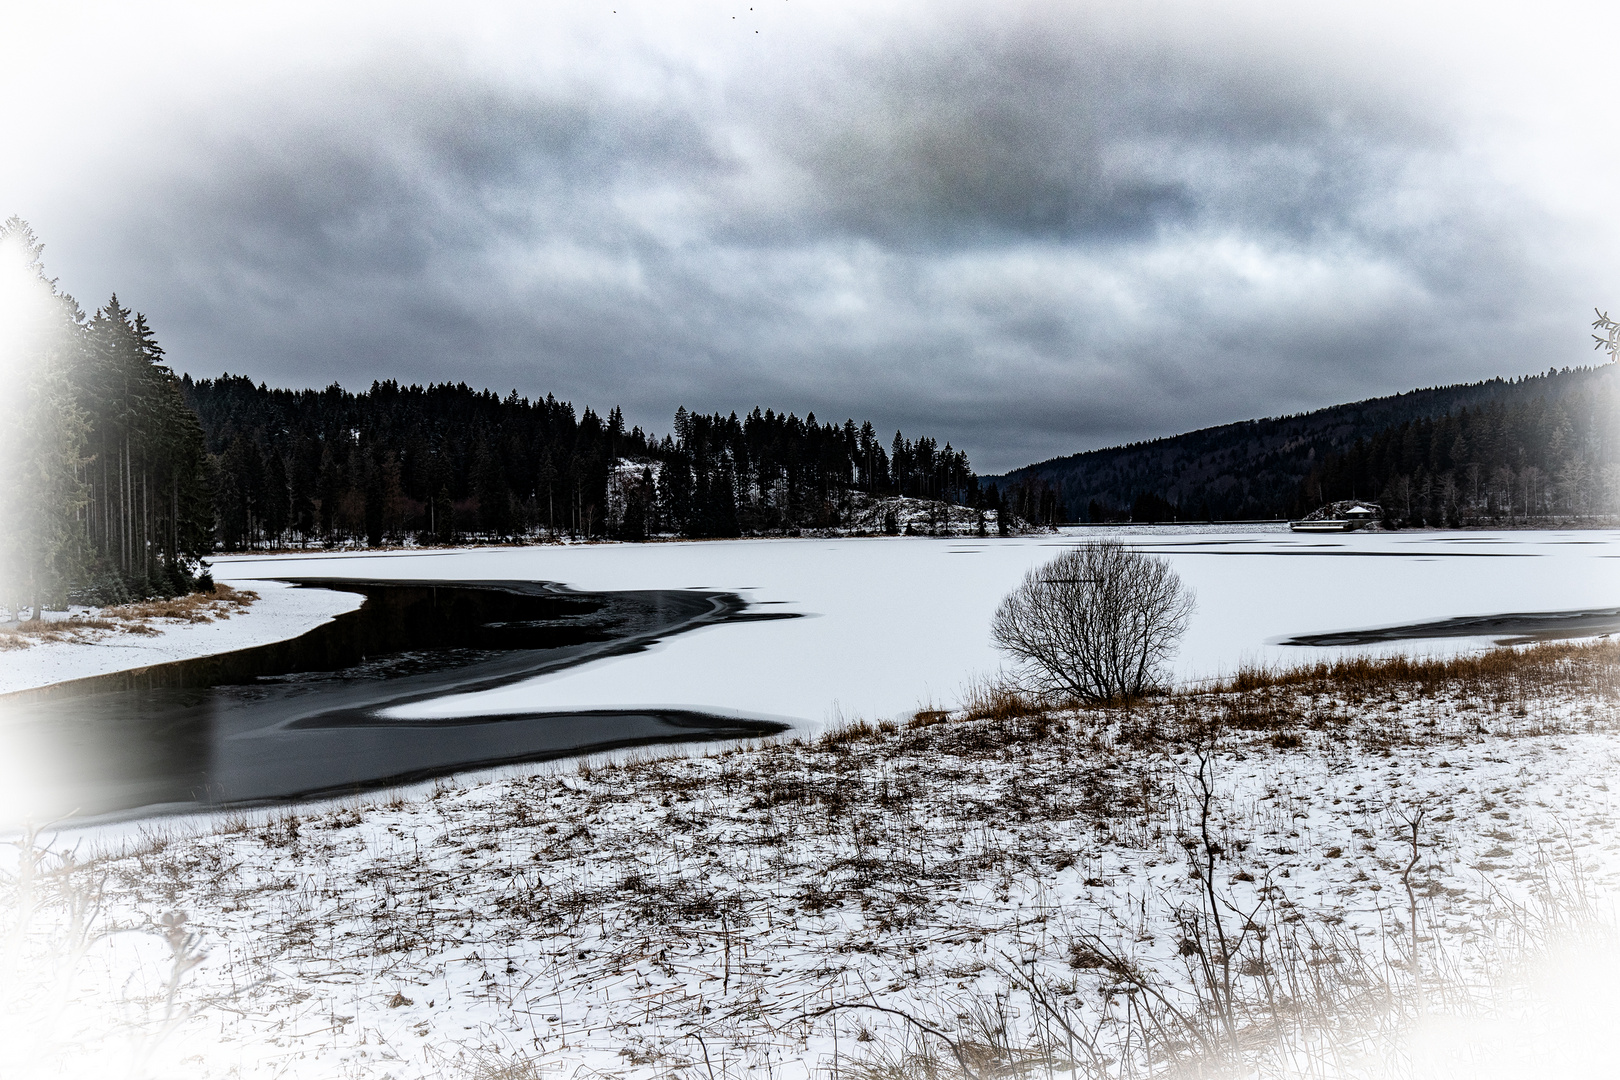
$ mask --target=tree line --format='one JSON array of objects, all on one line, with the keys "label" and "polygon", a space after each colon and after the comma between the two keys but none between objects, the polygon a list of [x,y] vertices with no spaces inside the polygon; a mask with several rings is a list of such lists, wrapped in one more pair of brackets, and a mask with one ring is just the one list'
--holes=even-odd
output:
[{"label": "tree line", "polygon": [[262,545],[503,539],[543,534],[632,539],[655,535],[718,537],[836,527],[847,519],[854,494],[919,497],[975,506],[986,498],[965,454],[926,435],[911,440],[898,431],[886,445],[871,423],[830,424],[758,407],[744,417],[676,410],[671,432],[659,438],[625,422],[617,406],[604,417],[588,407],[577,415],[571,403],[474,390],[463,383],[420,386],[380,380],[364,391],[271,389],[239,375],[180,382],[215,458],[214,503],[220,548],[236,550]]},{"label": "tree line", "polygon": [[1312,507],[1340,499],[1371,499],[1382,505],[1387,525],[1457,527],[1470,525],[1584,521],[1620,515],[1620,407],[1612,379],[1592,384],[1566,397],[1493,402],[1431,419],[1410,420],[1356,440],[1349,448],[1326,455],[1303,482],[1295,507]]},{"label": "tree line", "polygon": [[[366,392],[272,390],[240,376],[179,383],[201,421],[212,457],[217,540],[226,551],[262,544],[509,538],[543,533],[633,539],[654,535],[723,537],[839,527],[849,521],[856,496],[923,498],[998,511],[999,522],[1051,526],[1070,520],[1076,477],[1027,469],[987,483],[974,474],[965,454],[930,437],[881,439],[870,422],[833,424],[757,408],[745,416],[676,411],[671,432],[660,438],[626,425],[617,407],[603,417],[548,396],[536,401],[453,385],[408,386],[378,381]],[[1445,526],[1589,519],[1620,514],[1620,434],[1612,365],[1403,395],[1279,420],[1257,421],[1079,457],[1107,461],[1105,496],[1078,502],[1088,520],[1162,521],[1295,516],[1342,497],[1379,501],[1393,526]]]},{"label": "tree line", "polygon": [[5,304],[0,363],[11,414],[1,436],[0,459],[7,464],[0,485],[0,601],[13,613],[74,597],[96,603],[185,592],[194,586],[199,557],[213,546],[213,516],[208,461],[201,427],[145,318],[120,305],[116,296],[90,317],[44,273],[41,243],[24,220],[13,217],[0,226],[0,292]]}]

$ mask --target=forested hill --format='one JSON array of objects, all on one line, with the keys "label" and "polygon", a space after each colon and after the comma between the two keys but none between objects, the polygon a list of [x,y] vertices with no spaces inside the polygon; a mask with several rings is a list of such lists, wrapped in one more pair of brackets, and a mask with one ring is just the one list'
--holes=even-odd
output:
[{"label": "forested hill", "polygon": [[368,391],[275,389],[230,375],[182,384],[215,456],[215,503],[219,541],[226,551],[256,544],[363,540],[371,544],[410,536],[443,541],[466,536],[509,537],[548,532],[633,539],[660,533],[693,536],[731,536],[840,525],[853,491],[973,503],[980,492],[966,455],[929,437],[881,439],[871,424],[833,424],[757,408],[744,417],[675,412],[671,433],[659,439],[625,423],[617,407],[605,417],[548,396],[541,401],[474,390],[464,384],[417,386],[378,381]]},{"label": "forested hill", "polygon": [[1579,518],[1620,512],[1620,405],[1615,364],[1427,389],[1284,417],[1228,424],[1166,438],[1053,459],[1013,471],[1002,483],[1051,489],[1071,520],[1241,520],[1295,516],[1334,499],[1357,498],[1383,502],[1392,524],[1439,525]]}]

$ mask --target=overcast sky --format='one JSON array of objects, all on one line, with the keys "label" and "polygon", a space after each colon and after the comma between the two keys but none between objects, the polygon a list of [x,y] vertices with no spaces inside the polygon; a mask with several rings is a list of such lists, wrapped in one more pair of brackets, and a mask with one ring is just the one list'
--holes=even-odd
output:
[{"label": "overcast sky", "polygon": [[0,214],[27,217],[46,243],[46,268],[89,309],[112,293],[150,317],[176,368],[200,376],[229,371],[284,386],[449,381],[569,399],[665,432],[676,405],[721,412],[761,405],[950,438],[986,473],[1086,448],[1437,384],[1591,363],[1591,307],[1620,305],[1616,19],[1598,6],[1305,4],[843,4],[788,0],[686,6],[611,2],[561,5],[273,5],[42,5],[9,18],[0,82]]}]

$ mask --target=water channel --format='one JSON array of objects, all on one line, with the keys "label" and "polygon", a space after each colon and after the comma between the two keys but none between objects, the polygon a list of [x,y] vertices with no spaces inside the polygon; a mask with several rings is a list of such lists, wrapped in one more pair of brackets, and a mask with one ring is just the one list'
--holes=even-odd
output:
[{"label": "water channel", "polygon": [[781,725],[674,710],[566,710],[428,720],[389,720],[383,710],[444,695],[494,688],[600,657],[642,650],[655,640],[708,624],[755,618],[732,593],[665,590],[582,593],[535,581],[375,582],[321,579],[318,587],[363,593],[363,606],[293,640],[0,698],[12,780],[28,787],[26,811],[32,818],[107,818],[286,802],[386,787],[464,770],[643,744],[756,736],[782,730]]}]

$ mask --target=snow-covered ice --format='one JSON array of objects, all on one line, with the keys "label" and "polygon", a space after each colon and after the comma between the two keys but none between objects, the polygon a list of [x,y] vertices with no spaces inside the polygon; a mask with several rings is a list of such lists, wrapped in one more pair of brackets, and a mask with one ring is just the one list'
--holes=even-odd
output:
[{"label": "snow-covered ice", "polygon": [[[447,697],[397,710],[393,715],[414,718],[552,710],[665,706],[729,714],[793,718],[812,728],[839,716],[891,717],[957,701],[966,682],[999,668],[987,629],[996,604],[1030,568],[1102,529],[1069,529],[1061,533],[1002,539],[786,539],[492,548],[407,555],[219,559],[216,577],[239,585],[276,577],[469,580],[525,579],[553,581],[584,590],[699,588],[737,592],[762,611],[804,615],[800,619],[716,625],[674,637],[646,652],[604,660],[485,693]],[[1141,527],[1107,531],[1167,557],[1198,596],[1198,608],[1176,662],[1176,676],[1187,680],[1231,672],[1243,663],[1285,663],[1338,652],[1276,645],[1278,637],[1496,613],[1620,606],[1620,533],[1610,531],[1305,534],[1271,531]],[[1483,644],[1462,640],[1396,644],[1382,650],[1436,652]]]}]

